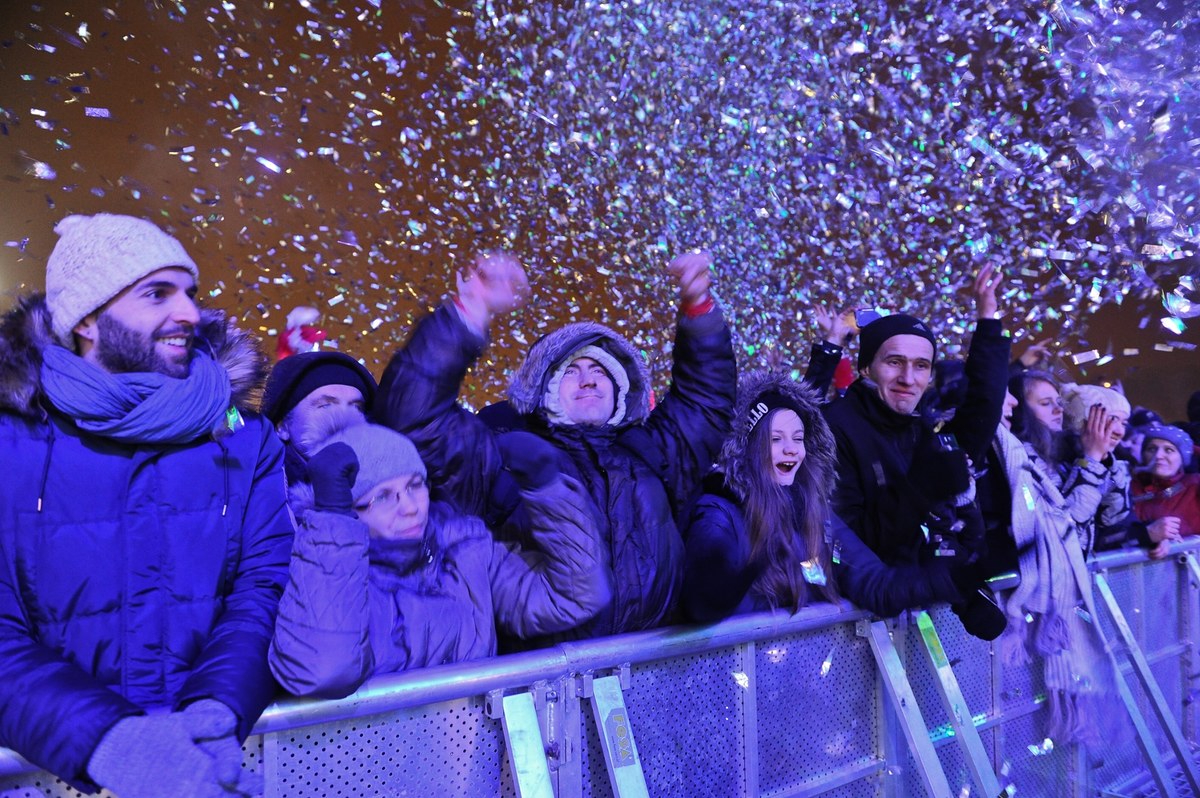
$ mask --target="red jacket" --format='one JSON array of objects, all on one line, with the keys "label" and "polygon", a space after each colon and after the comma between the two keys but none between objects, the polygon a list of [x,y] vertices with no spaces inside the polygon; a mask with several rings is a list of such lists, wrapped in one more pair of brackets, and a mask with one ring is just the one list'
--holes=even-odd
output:
[{"label": "red jacket", "polygon": [[1135,513],[1140,521],[1149,522],[1168,516],[1178,517],[1181,522],[1180,535],[1187,536],[1200,534],[1200,474],[1181,473],[1170,479],[1159,479],[1147,472],[1138,472],[1133,478],[1131,486]]}]

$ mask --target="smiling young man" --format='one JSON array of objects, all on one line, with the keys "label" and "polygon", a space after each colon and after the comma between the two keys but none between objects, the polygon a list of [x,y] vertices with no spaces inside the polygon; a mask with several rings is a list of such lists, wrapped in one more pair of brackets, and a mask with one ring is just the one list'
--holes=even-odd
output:
[{"label": "smiling young man", "polygon": [[965,499],[973,487],[970,463],[982,464],[1003,413],[1010,343],[996,317],[999,273],[984,267],[973,282],[978,320],[965,367],[967,396],[950,421],[942,425],[920,415],[919,402],[929,386],[936,354],[936,339],[925,322],[903,313],[884,316],[863,327],[860,333],[859,377],[843,398],[825,406],[825,415],[837,443],[839,481],[833,499],[834,510],[887,564],[923,562],[934,555],[935,543],[927,538],[931,510]]},{"label": "smiling young man", "polygon": [[504,444],[505,437],[456,403],[458,387],[470,365],[482,353],[493,318],[522,304],[528,291],[523,267],[508,255],[483,256],[459,282],[457,297],[418,324],[406,346],[394,356],[381,381],[376,417],[412,438],[428,468],[432,486],[467,511],[483,516],[500,535],[520,543],[529,543],[528,502],[516,493],[507,474],[515,468],[544,468],[577,479],[587,489],[589,505],[610,561],[614,600],[592,619],[561,636],[581,638],[653,628],[672,618],[682,582],[683,541],[675,519],[699,488],[729,428],[737,376],[729,328],[709,292],[711,257],[702,253],[677,256],[668,267],[681,297],[673,353],[671,389],[651,410],[649,373],[639,351],[621,335],[595,322],[570,323],[538,339],[513,377],[509,389],[510,429],[527,430],[552,444],[556,459],[529,464],[532,454]]},{"label": "smiling young man", "polygon": [[293,529],[283,501],[282,448],[269,424],[240,412],[262,375],[263,359],[248,337],[196,303],[198,268],[179,242],[149,222],[124,215],[68,216],[55,227],[60,237],[47,263],[45,296],[25,297],[0,326],[0,457],[12,465],[0,486],[0,742],[84,791],[104,787],[123,797],[252,792],[241,768],[240,744],[275,691],[266,658],[290,550]]}]

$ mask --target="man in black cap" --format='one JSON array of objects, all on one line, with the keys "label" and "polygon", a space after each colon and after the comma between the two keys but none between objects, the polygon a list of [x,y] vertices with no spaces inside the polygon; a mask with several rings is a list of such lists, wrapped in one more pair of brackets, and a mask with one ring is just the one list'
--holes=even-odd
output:
[{"label": "man in black cap", "polygon": [[[1010,343],[996,317],[999,272],[986,266],[973,281],[978,320],[966,364],[967,397],[949,422],[935,422],[920,415],[919,403],[931,381],[937,342],[927,325],[909,314],[883,316],[860,329],[859,377],[843,398],[825,407],[825,414],[837,442],[839,480],[834,497],[834,510],[884,561],[893,564],[921,562],[932,556],[979,556],[963,549],[979,541],[944,539],[939,547],[936,531],[950,532],[966,518],[977,516],[971,465],[982,463],[1000,420],[1005,396]],[[994,615],[983,607],[972,634],[995,637],[1003,629],[1004,619],[997,609]]]},{"label": "man in black cap", "polygon": [[377,386],[375,379],[363,365],[346,354],[335,351],[316,351],[292,355],[278,361],[269,375],[260,408],[262,415],[272,422],[285,446],[285,469],[289,485],[307,481],[306,464],[311,443],[326,436],[329,432],[320,430],[320,420],[332,412],[365,414],[365,410],[373,402]]}]

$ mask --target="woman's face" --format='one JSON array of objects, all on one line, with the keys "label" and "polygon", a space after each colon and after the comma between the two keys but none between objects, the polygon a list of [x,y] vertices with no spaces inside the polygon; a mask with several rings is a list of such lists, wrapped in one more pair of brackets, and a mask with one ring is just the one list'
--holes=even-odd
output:
[{"label": "woman's face", "polygon": [[1127,413],[1118,412],[1116,413],[1110,413],[1109,417],[1113,419],[1112,426],[1109,439],[1106,443],[1106,452],[1111,454],[1124,439],[1126,432],[1128,419],[1129,417]]},{"label": "woman's face", "polygon": [[1142,461],[1147,465],[1154,476],[1161,478],[1171,478],[1177,475],[1183,468],[1182,457],[1177,447],[1168,440],[1157,438],[1150,438],[1145,440],[1142,451]]},{"label": "woman's face", "polygon": [[1033,417],[1055,432],[1061,431],[1063,426],[1063,407],[1059,392],[1053,385],[1042,380],[1031,380],[1027,386],[1025,392],[1025,401],[1027,409]]},{"label": "woman's face", "polygon": [[794,483],[798,470],[806,455],[804,440],[805,432],[803,422],[793,410],[785,408],[774,412],[770,419],[769,436],[771,451],[771,474],[777,485],[789,486]]},{"label": "woman's face", "polygon": [[360,520],[367,524],[372,537],[391,540],[422,538],[428,520],[429,502],[429,492],[424,478],[418,474],[409,474],[392,478],[378,484],[354,507]]}]

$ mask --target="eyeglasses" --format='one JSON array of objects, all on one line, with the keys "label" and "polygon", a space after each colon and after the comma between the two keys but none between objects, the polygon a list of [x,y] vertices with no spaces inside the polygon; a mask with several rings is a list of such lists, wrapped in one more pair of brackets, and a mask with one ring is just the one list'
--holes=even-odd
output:
[{"label": "eyeglasses", "polygon": [[411,495],[418,491],[426,490],[426,484],[423,479],[417,478],[412,481],[401,491],[386,489],[380,492],[366,502],[355,506],[355,510],[360,513],[375,509],[385,510],[390,509],[399,503],[402,493]]}]

